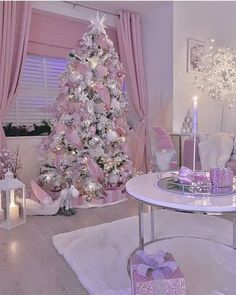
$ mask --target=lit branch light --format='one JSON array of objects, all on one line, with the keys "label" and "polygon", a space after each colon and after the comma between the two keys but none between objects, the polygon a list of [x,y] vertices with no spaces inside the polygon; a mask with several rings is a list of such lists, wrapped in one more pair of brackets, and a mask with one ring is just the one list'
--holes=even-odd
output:
[{"label": "lit branch light", "polygon": [[236,51],[234,48],[226,47],[220,47],[216,48],[213,46],[214,40],[210,38],[210,41],[212,44],[208,49],[206,53],[202,58],[199,65],[202,75],[195,76],[194,86],[198,89],[216,101],[221,102],[226,108],[231,109],[235,109],[236,105]]}]

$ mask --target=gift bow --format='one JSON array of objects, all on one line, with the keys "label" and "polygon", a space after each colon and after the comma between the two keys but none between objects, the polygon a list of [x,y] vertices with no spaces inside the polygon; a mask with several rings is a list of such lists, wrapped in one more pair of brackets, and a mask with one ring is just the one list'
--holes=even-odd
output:
[{"label": "gift bow", "polygon": [[136,253],[136,254],[141,260],[142,263],[137,264],[133,265],[133,270],[136,270],[138,274],[144,277],[147,277],[150,272],[153,279],[164,279],[166,274],[169,274],[175,272],[178,267],[175,261],[166,261],[165,257],[169,253],[160,250],[155,254],[151,256],[146,253],[145,251],[141,250]]},{"label": "gift bow", "polygon": [[200,172],[194,172],[190,169],[184,166],[183,165],[180,169],[177,177],[180,182],[180,183],[185,184],[190,184],[194,181],[200,182],[201,181],[203,182],[207,180],[207,178],[205,174]]}]

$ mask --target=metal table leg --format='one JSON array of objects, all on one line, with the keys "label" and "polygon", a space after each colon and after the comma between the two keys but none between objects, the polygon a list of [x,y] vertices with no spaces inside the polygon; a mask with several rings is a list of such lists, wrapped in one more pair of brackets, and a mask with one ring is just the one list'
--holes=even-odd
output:
[{"label": "metal table leg", "polygon": [[144,248],[144,228],[143,211],[143,206],[144,206],[142,202],[139,202],[139,248],[143,250]]},{"label": "metal table leg", "polygon": [[155,236],[155,232],[154,234],[155,230],[154,225],[154,207],[152,206],[150,206],[151,208],[150,220],[151,228],[151,240],[154,240]]},{"label": "metal table leg", "polygon": [[233,222],[233,246],[232,244],[234,250],[235,248],[236,250],[236,213],[234,213]]}]

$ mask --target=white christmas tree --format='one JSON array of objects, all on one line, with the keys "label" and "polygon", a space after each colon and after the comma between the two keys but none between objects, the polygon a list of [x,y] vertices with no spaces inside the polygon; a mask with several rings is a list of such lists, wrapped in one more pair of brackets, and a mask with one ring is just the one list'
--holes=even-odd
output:
[{"label": "white christmas tree", "polygon": [[108,190],[124,190],[124,184],[132,174],[132,164],[126,152],[125,140],[127,135],[128,127],[126,120],[127,105],[126,96],[122,91],[124,76],[124,71],[120,62],[112,41],[108,37],[104,28],[104,16],[100,21],[98,16],[91,19],[91,31],[85,33],[78,47],[72,50],[69,55],[68,64],[60,80],[60,94],[57,99],[56,109],[57,107],[56,118],[52,123],[53,131],[41,146],[42,155],[41,171],[38,182],[46,191],[59,191],[63,182],[68,178],[72,180],[75,187],[80,191],[80,195],[85,195],[87,201],[103,198]]}]

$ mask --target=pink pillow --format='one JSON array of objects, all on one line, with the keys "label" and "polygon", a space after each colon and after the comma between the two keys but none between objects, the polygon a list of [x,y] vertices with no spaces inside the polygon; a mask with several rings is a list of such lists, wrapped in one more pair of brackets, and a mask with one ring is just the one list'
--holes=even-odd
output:
[{"label": "pink pillow", "polygon": [[160,150],[165,150],[174,149],[174,146],[170,136],[164,129],[160,127],[155,127],[154,125],[153,129],[156,133],[157,138],[156,143],[157,141],[157,149]]}]

